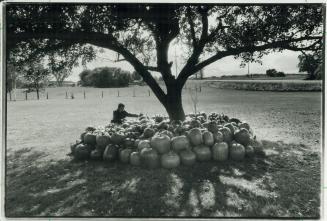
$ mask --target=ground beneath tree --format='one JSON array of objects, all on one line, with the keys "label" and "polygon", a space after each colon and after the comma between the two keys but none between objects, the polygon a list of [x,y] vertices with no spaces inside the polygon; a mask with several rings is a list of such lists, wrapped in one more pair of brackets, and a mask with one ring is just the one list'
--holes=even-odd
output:
[{"label": "ground beneath tree", "polygon": [[[155,99],[147,96],[133,98],[123,94],[132,94],[129,88],[121,92],[121,97],[113,96],[107,99],[79,99],[71,100],[59,99],[36,101],[16,101],[8,104],[6,198],[5,203],[7,216],[150,216],[158,217],[167,216],[236,217],[318,217],[320,203],[321,103],[321,93],[313,92],[299,93],[251,92],[202,88],[199,105],[200,109],[209,112],[214,111],[249,122],[259,139],[263,139],[268,158],[259,158],[241,163],[229,162],[217,164],[213,162],[197,164],[193,167],[181,167],[172,171],[160,169],[154,171],[132,167],[128,165],[90,162],[74,162],[66,155],[69,151],[69,143],[74,141],[88,125],[103,125],[109,123],[112,111],[119,102],[124,102],[131,113],[145,112],[149,114],[163,113],[163,109]],[[183,101],[186,112],[192,111],[188,92],[184,91]],[[98,94],[94,89],[93,93]]]}]

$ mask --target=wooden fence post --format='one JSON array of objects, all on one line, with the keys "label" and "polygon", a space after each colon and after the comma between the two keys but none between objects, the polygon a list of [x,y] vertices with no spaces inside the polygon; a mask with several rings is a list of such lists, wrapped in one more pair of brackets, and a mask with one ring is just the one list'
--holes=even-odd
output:
[{"label": "wooden fence post", "polygon": [[46,98],[48,101],[48,93],[47,91]]},{"label": "wooden fence post", "polygon": [[101,96],[103,99],[103,90]]},{"label": "wooden fence post", "polygon": [[12,96],[10,91],[9,93],[10,101],[12,100]]},{"label": "wooden fence post", "polygon": [[68,99],[68,95],[66,90],[66,94],[65,99]]},{"label": "wooden fence post", "polygon": [[27,91],[25,91],[25,100],[27,100]]}]

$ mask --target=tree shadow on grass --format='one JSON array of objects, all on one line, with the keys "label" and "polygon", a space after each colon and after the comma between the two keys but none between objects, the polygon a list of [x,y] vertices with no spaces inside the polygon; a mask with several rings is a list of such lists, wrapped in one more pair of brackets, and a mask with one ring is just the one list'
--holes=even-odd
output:
[{"label": "tree shadow on grass", "polygon": [[54,217],[58,216],[137,217],[299,217],[308,217],[315,218],[319,217],[320,195],[320,156],[304,145],[286,144],[279,142],[272,142],[264,141],[266,157],[248,159],[241,162],[230,161],[223,163],[209,162],[197,164],[191,167],[182,166],[173,170],[158,169],[154,170],[149,170],[119,163],[110,163],[89,161],[77,162],[69,159],[40,164],[34,163],[47,154],[27,149],[17,151],[7,157],[6,197],[5,202],[6,216],[13,217],[48,216]]}]

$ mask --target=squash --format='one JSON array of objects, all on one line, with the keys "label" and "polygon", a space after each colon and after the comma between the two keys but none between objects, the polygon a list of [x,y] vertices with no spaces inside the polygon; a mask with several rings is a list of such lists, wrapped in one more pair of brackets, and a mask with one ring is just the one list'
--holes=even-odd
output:
[{"label": "squash", "polygon": [[255,157],[254,156],[255,152],[254,154],[254,148],[251,146],[249,145],[245,147],[245,156],[249,158]]},{"label": "squash", "polygon": [[103,159],[106,161],[111,161],[109,162],[116,161],[118,158],[118,154],[119,156],[118,149],[119,147],[117,145],[109,144],[106,148],[103,154]]},{"label": "squash", "polygon": [[166,169],[170,169],[178,167],[180,164],[180,159],[179,155],[172,151],[167,152],[169,153],[164,153],[161,157],[161,166]]},{"label": "squash", "polygon": [[211,152],[210,148],[204,145],[198,145],[200,146],[195,146],[193,149],[194,152],[196,156],[196,159],[201,162],[205,161],[209,161],[211,158]]},{"label": "squash", "polygon": [[170,137],[170,138],[174,137],[173,133],[172,132],[167,130],[164,130],[159,133],[162,135],[166,135]]},{"label": "squash", "polygon": [[224,137],[222,133],[219,131],[217,131],[217,132],[213,134],[214,140],[215,143],[219,143],[224,141]]},{"label": "squash", "polygon": [[93,160],[102,160],[103,158],[103,152],[100,150],[96,149],[92,151],[90,155],[90,158]]},{"label": "squash", "polygon": [[229,148],[227,143],[223,142],[219,143],[216,143],[212,148],[212,154],[213,160],[218,161],[224,161],[228,159]]},{"label": "squash", "polygon": [[231,159],[238,161],[240,161],[244,159],[245,155],[245,147],[241,144],[234,142],[233,142],[229,150],[230,155]]},{"label": "squash", "polygon": [[149,140],[140,140],[137,147],[138,151],[140,151],[145,148],[150,148],[151,147],[150,142]]},{"label": "squash", "polygon": [[194,128],[190,130],[189,129],[188,137],[190,141],[190,143],[194,146],[198,146],[198,145],[202,144],[203,141],[202,137],[202,133],[200,129],[198,128]]},{"label": "squash", "polygon": [[250,142],[250,135],[247,129],[243,128],[240,128],[242,129],[236,131],[234,135],[235,141],[245,146],[247,146]]},{"label": "squash", "polygon": [[188,138],[186,136],[182,135],[183,136],[177,136],[172,138],[171,141],[172,150],[176,152],[179,152],[183,150],[188,149],[190,148],[190,144]]},{"label": "squash", "polygon": [[210,121],[209,123],[208,121],[208,126],[207,127],[208,131],[209,131],[214,134],[218,132],[218,126],[216,122],[214,121]]},{"label": "squash", "polygon": [[123,143],[123,142],[125,138],[125,137],[122,133],[116,132],[117,133],[113,133],[110,138],[111,142],[112,143],[116,145],[118,145],[122,143]]},{"label": "squash", "polygon": [[140,153],[141,160],[141,164],[147,168],[153,169],[159,167],[160,163],[160,159],[158,154],[155,149],[149,148],[143,148]]},{"label": "squash", "polygon": [[192,121],[191,119],[190,126],[192,128],[197,128],[201,127],[201,122],[199,120],[193,119]]},{"label": "squash", "polygon": [[170,149],[171,143],[170,138],[166,135],[157,135],[153,137],[152,136],[150,143],[151,147],[156,150],[159,154],[163,154],[168,152]]},{"label": "squash", "polygon": [[228,127],[224,127],[218,130],[223,134],[223,141],[227,143],[231,142],[233,139],[233,137],[231,131]]},{"label": "squash", "polygon": [[141,164],[140,153],[138,152],[132,152],[130,155],[130,164],[134,166],[140,166]]},{"label": "squash", "polygon": [[97,146],[104,147],[106,147],[110,142],[110,137],[106,135],[97,135],[96,138],[96,142]]},{"label": "squash", "polygon": [[126,149],[124,149],[119,152],[119,158],[122,163],[129,163],[130,157],[131,152],[132,154],[132,150],[128,148]]},{"label": "squash", "polygon": [[239,128],[244,128],[248,130],[249,132],[250,128],[250,126],[247,122],[243,122],[239,124]]},{"label": "squash", "polygon": [[84,144],[88,144],[92,146],[95,146],[96,144],[96,135],[90,133],[86,133],[84,136],[83,141],[84,139]]},{"label": "squash", "polygon": [[78,144],[75,148],[74,153],[74,157],[78,160],[84,160],[89,159],[90,155],[90,154],[92,150],[90,146],[86,144]]},{"label": "squash", "polygon": [[180,153],[180,159],[182,164],[187,166],[191,166],[195,164],[196,160],[196,156],[194,152],[192,150],[188,149],[184,150],[183,149]]},{"label": "squash", "polygon": [[148,128],[145,128],[142,136],[145,138],[151,138],[155,133],[155,132],[152,128],[146,127]]},{"label": "squash", "polygon": [[203,142],[205,145],[210,147],[213,146],[214,142],[214,138],[212,133],[209,131],[204,131],[203,134]]}]

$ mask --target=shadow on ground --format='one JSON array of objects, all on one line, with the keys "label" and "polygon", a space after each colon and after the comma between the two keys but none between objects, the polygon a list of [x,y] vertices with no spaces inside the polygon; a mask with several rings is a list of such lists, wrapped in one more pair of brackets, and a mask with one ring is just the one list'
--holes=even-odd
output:
[{"label": "shadow on ground", "polygon": [[174,170],[159,169],[155,170],[148,170],[118,163],[90,162],[76,162],[69,159],[39,163],[38,160],[47,156],[42,152],[36,152],[31,149],[24,149],[9,154],[7,158],[6,194],[5,205],[7,217],[46,216],[114,216],[163,217],[171,216],[194,217],[308,217],[315,218],[319,217],[320,195],[320,153],[312,152],[307,146],[264,141],[266,157],[256,158],[239,162],[214,163],[216,162],[198,163],[192,167],[181,167]]}]

